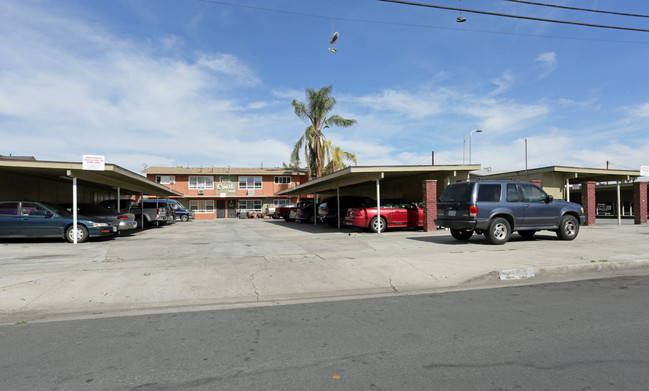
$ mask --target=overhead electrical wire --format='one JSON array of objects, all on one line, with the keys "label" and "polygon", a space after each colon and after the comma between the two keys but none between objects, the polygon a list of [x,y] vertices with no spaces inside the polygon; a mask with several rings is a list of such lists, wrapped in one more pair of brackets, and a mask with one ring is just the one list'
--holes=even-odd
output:
[{"label": "overhead electrical wire", "polygon": [[[504,32],[465,28],[459,28],[408,23],[373,20],[363,19],[347,18],[336,16],[335,19],[338,20],[351,22],[390,25],[421,28],[444,30],[449,30],[467,32],[474,32],[503,35],[524,36],[531,37],[583,41],[606,42],[623,43],[640,44],[647,45],[649,41],[636,41],[607,39],[574,37],[553,35],[533,34],[529,34],[517,32]],[[215,0],[194,0],[201,2],[226,6],[272,12],[293,15],[303,16],[330,20],[335,17],[305,13],[294,11],[284,10],[239,4]]]},{"label": "overhead electrical wire", "polygon": [[398,0],[378,0],[378,1],[395,3],[400,4],[431,8],[450,10],[478,14],[520,19],[539,21],[545,22],[565,24],[589,27],[612,29],[643,32],[649,32],[649,29],[644,29],[628,27],[604,25],[593,24],[570,21],[557,20],[515,15],[499,13],[484,11],[464,9],[460,8],[435,5]]},{"label": "overhead electrical wire", "polygon": [[557,8],[571,10],[588,12],[608,14],[623,16],[649,18],[649,15],[638,14],[626,13],[611,11],[599,10],[583,8],[573,7],[551,4],[534,2],[522,0],[504,0],[506,1],[524,4],[541,6]]}]

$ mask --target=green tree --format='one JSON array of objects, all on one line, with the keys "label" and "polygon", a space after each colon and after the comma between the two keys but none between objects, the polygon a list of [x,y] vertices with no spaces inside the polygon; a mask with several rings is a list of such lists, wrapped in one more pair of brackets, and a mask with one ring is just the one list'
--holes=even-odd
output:
[{"label": "green tree", "polygon": [[324,172],[325,160],[326,138],[323,132],[324,129],[335,126],[342,127],[349,127],[357,123],[357,120],[343,118],[338,115],[329,115],[333,108],[336,102],[335,98],[331,96],[332,86],[326,86],[317,91],[309,87],[305,90],[307,102],[303,103],[293,99],[292,104],[294,108],[295,114],[309,125],[306,129],[304,134],[295,145],[292,153],[291,158],[297,157],[299,159],[300,150],[304,147],[305,158],[310,176],[321,177]]},{"label": "green tree", "polygon": [[346,162],[353,162],[355,166],[357,163],[357,159],[355,154],[345,151],[341,148],[337,146],[333,146],[330,141],[325,141],[325,147],[328,164],[325,166],[324,171],[325,174],[329,174],[338,171],[347,167]]}]

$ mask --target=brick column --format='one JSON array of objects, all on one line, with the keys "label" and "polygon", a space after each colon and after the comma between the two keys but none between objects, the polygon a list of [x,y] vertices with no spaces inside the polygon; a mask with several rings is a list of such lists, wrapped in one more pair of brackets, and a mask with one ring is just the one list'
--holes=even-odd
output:
[{"label": "brick column", "polygon": [[633,187],[633,195],[634,217],[634,224],[646,224],[648,219],[648,212],[647,189],[647,182],[634,182]]},{"label": "brick column", "polygon": [[426,180],[422,182],[423,186],[422,192],[423,194],[424,223],[424,231],[427,232],[435,231],[437,227],[434,222],[434,220],[437,216],[437,180]]},{"label": "brick column", "polygon": [[585,226],[595,225],[596,221],[596,203],[595,188],[596,182],[592,181],[581,183],[581,194],[582,204],[586,218]]}]

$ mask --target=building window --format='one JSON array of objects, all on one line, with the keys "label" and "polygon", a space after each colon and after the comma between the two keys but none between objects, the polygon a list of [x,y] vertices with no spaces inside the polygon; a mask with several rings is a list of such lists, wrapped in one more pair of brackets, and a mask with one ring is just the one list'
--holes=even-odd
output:
[{"label": "building window", "polygon": [[256,177],[250,176],[240,176],[239,179],[239,189],[262,189],[262,177],[260,176]]},{"label": "building window", "polygon": [[287,203],[289,201],[286,199],[274,199],[273,202],[273,206],[275,207],[279,207]]},{"label": "building window", "polygon": [[292,177],[290,176],[275,176],[274,179],[274,183],[277,184],[291,184],[292,182]]},{"label": "building window", "polygon": [[156,176],[156,182],[158,183],[167,185],[168,184],[175,184],[175,176]]},{"label": "building window", "polygon": [[189,204],[190,210],[196,214],[201,213],[214,213],[214,200],[190,200]]},{"label": "building window", "polygon": [[189,176],[189,189],[214,189],[214,180],[213,176]]},{"label": "building window", "polygon": [[242,211],[246,211],[261,212],[262,210],[262,201],[260,200],[239,200],[238,203],[238,208]]}]

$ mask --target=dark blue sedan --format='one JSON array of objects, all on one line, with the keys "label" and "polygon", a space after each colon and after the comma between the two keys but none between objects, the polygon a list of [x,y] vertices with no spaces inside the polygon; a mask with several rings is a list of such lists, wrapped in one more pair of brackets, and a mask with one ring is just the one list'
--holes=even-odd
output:
[{"label": "dark blue sedan", "polygon": [[[29,201],[0,201],[0,238],[15,238],[36,237],[40,238],[53,237],[59,237],[65,239],[69,242],[74,242],[73,215],[63,208],[50,203]],[[97,237],[114,235],[118,229],[111,222],[104,219],[81,216],[77,216],[77,226],[76,237],[78,243],[85,242],[90,237]]]}]

